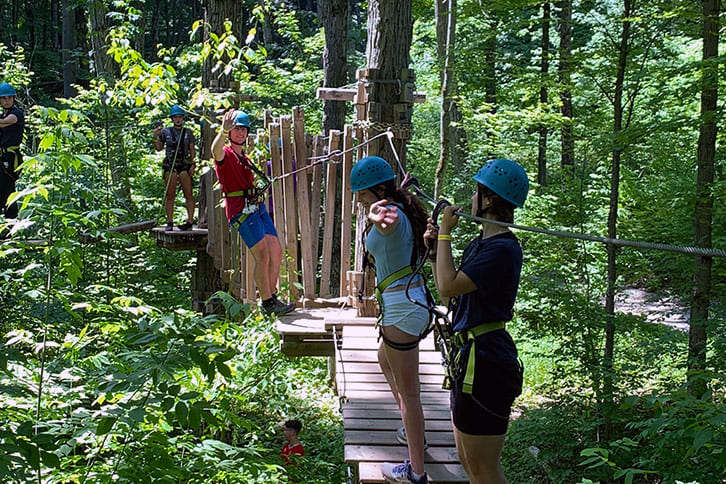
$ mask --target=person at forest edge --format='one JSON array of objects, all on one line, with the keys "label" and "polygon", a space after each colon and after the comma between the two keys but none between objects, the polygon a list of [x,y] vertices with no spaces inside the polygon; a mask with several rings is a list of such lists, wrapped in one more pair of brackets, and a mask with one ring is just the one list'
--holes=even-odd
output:
[{"label": "person at forest edge", "polygon": [[[389,482],[425,484],[429,481],[424,468],[424,421],[420,395],[418,342],[429,323],[429,311],[407,300],[405,288],[411,278],[412,268],[424,254],[423,236],[426,229],[427,213],[417,198],[395,186],[395,175],[389,164],[381,157],[370,156],[357,161],[350,174],[351,188],[358,201],[368,209],[368,219],[372,225],[365,242],[367,250],[375,259],[377,285],[381,314],[380,329],[383,340],[378,351],[379,363],[401,412],[404,427],[397,431],[397,440],[408,445],[409,459],[402,464],[384,463],[381,469],[383,475]],[[423,278],[419,275],[411,284],[410,296],[425,305],[426,297]]]},{"label": "person at forest edge", "polygon": [[186,222],[179,226],[179,230],[188,230],[192,229],[194,221],[195,202],[192,187],[192,183],[195,166],[195,139],[191,130],[183,126],[185,119],[185,112],[180,106],[172,106],[169,115],[174,125],[164,128],[158,126],[154,129],[153,136],[154,146],[157,152],[165,148],[165,156],[162,166],[164,183],[166,188],[165,195],[166,230],[173,230],[173,222],[174,206],[177,190],[177,184],[181,185],[186,204],[187,216]]},{"label": "person at forest edge", "polygon": [[[430,219],[425,236],[426,241],[438,240],[435,265],[436,283],[441,297],[455,298],[453,317],[455,363],[451,393],[451,409],[455,440],[460,460],[473,484],[503,484],[508,482],[501,467],[500,458],[513,402],[521,392],[523,371],[514,342],[505,328],[505,323],[513,318],[513,308],[519,284],[522,261],[522,252],[518,240],[507,227],[483,222],[480,234],[466,246],[458,271],[453,264],[451,231],[458,221],[457,206],[448,206],[444,210],[438,231]],[[512,223],[514,207],[522,207],[527,195],[529,184],[525,171],[515,161],[496,159],[485,164],[476,174],[477,189],[472,199],[472,213],[477,216]]]},{"label": "person at forest edge", "polygon": [[294,465],[294,458],[290,459],[292,455],[300,456],[304,456],[305,452],[304,448],[298,437],[302,427],[300,420],[288,420],[283,425],[283,436],[286,442],[282,450],[281,455],[286,465],[293,463]]},{"label": "person at forest edge", "polygon": [[[244,147],[251,127],[248,114],[237,111],[227,111],[223,116],[222,127],[212,143],[212,151],[214,158],[214,168],[225,198],[225,212],[231,226],[236,229],[251,252],[254,260],[253,276],[262,301],[262,310],[267,313],[286,314],[294,310],[296,306],[294,302],[284,303],[277,298],[276,290],[282,258],[282,250],[276,230],[264,204],[264,192],[257,189],[254,183],[254,168],[244,151]],[[224,143],[228,137],[229,145]]]},{"label": "person at forest edge", "polygon": [[7,206],[7,201],[11,193],[15,192],[15,184],[19,176],[19,169],[22,162],[22,155],[20,151],[20,145],[23,139],[24,127],[24,113],[14,105],[16,94],[15,90],[9,83],[0,83],[0,105],[2,109],[2,115],[0,119],[0,207],[4,212],[6,218],[15,219],[18,215],[18,208],[15,202]]}]

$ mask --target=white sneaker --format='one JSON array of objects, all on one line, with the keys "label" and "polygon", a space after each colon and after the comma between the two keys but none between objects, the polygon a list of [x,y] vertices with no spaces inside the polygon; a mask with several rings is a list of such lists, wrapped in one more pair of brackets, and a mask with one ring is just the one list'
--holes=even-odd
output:
[{"label": "white sneaker", "polygon": [[383,463],[381,467],[382,474],[386,481],[390,483],[428,484],[427,474],[424,472],[419,479],[414,479],[410,463],[405,460],[403,464]]},{"label": "white sneaker", "polygon": [[[408,445],[406,432],[404,426],[402,426],[396,430],[396,438],[399,443],[404,445]],[[428,443],[427,442],[425,437],[424,440],[424,450],[428,449],[429,447]]]}]

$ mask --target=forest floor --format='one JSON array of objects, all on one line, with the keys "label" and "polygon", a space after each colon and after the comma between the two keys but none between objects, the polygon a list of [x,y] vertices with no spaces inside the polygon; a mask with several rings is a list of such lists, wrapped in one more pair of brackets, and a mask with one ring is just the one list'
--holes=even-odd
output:
[{"label": "forest floor", "polygon": [[674,296],[652,293],[640,288],[631,286],[626,288],[616,296],[616,311],[645,317],[648,322],[667,325],[682,331],[688,331],[689,308],[686,303]]}]

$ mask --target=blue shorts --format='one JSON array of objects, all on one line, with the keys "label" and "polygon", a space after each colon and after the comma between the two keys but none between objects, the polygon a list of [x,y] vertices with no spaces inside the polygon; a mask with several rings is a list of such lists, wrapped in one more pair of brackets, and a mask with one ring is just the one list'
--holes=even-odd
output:
[{"label": "blue shorts", "polygon": [[241,212],[233,217],[229,224],[233,227],[236,228],[247,247],[252,248],[264,238],[266,234],[278,236],[272,220],[266,208],[264,203],[260,203],[254,212],[247,214]]}]

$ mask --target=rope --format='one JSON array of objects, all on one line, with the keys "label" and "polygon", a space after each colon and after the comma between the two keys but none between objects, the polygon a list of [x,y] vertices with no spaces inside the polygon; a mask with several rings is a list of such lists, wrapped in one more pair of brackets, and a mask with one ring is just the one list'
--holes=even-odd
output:
[{"label": "rope", "polygon": [[[515,224],[475,216],[457,210],[456,215],[481,223],[490,223],[519,230],[528,231],[558,237],[597,242],[620,247],[624,246],[673,252],[708,257],[726,257],[726,250],[722,249],[672,245],[657,243],[634,241],[624,239],[610,238],[566,231],[546,229]],[[390,137],[389,142],[401,174],[408,175],[403,167],[397,152]],[[418,185],[412,184],[416,192],[432,203],[436,203],[434,199],[423,191]]]},{"label": "rope", "polygon": [[390,139],[395,135],[390,131],[385,131],[355,146],[345,150],[335,150],[326,155],[306,158],[307,161],[314,160],[314,162],[303,167],[287,173],[271,178],[271,182],[274,182],[297,173],[310,169],[319,164],[327,162],[339,165],[340,161],[332,161],[331,158],[335,157],[339,157],[347,153],[360,148],[372,142],[379,137],[386,136]]}]

